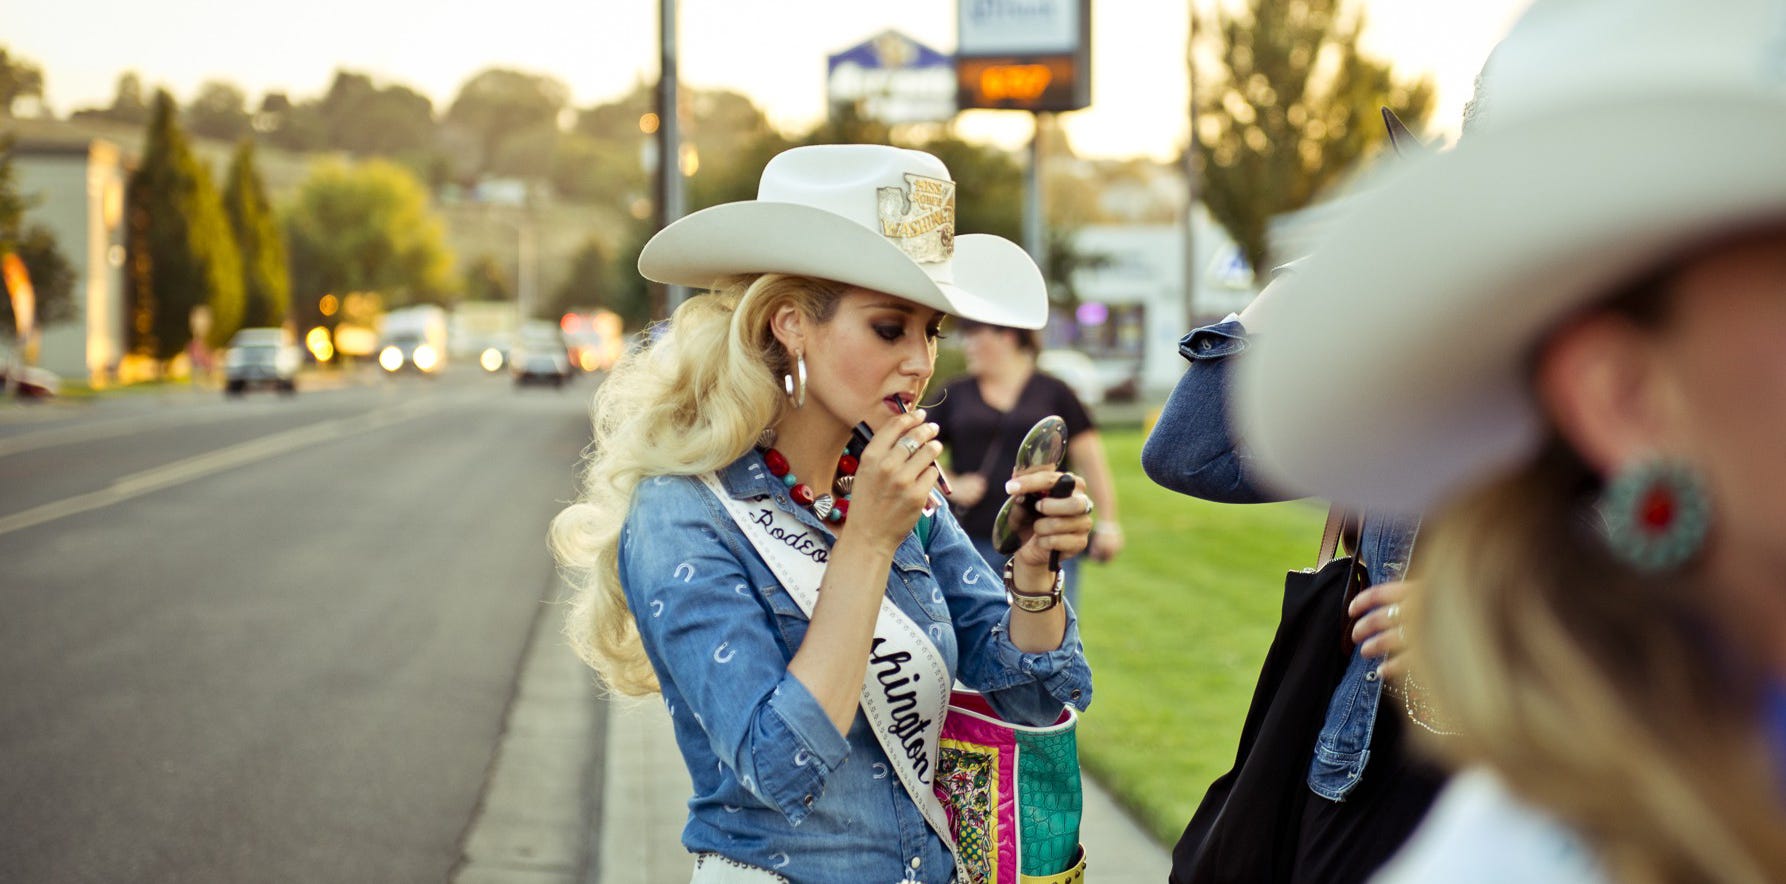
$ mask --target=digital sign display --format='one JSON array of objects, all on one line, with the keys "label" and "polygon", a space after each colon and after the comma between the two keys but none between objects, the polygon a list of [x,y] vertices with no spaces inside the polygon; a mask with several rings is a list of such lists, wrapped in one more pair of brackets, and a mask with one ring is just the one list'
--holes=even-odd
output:
[{"label": "digital sign display", "polygon": [[958,46],[955,59],[957,98],[959,108],[1004,109],[1050,112],[1078,110],[1090,105],[1090,40],[1091,0],[958,0]]},{"label": "digital sign display", "polygon": [[1074,56],[1019,57],[957,58],[958,105],[963,108],[1012,109],[1039,111],[1065,111],[1083,108],[1089,104],[1089,90]]}]

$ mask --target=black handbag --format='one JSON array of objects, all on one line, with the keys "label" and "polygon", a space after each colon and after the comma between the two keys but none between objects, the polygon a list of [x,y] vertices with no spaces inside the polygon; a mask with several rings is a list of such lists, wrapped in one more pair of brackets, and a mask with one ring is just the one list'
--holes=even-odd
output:
[{"label": "black handbag", "polygon": [[1303,808],[1312,794],[1305,785],[1308,770],[1330,697],[1344,674],[1351,651],[1347,605],[1369,579],[1357,556],[1333,557],[1349,522],[1335,509],[1330,511],[1316,568],[1289,572],[1285,582],[1281,619],[1263,664],[1242,730],[1234,766],[1211,784],[1174,849],[1170,881],[1176,884],[1287,882],[1292,878]]}]

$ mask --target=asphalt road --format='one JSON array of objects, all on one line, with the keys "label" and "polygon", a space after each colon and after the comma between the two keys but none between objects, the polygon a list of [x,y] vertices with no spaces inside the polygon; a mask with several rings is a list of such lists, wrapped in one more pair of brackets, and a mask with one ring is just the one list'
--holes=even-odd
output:
[{"label": "asphalt road", "polygon": [[587,440],[588,379],[567,389],[514,391],[504,378],[464,371],[437,381],[401,378],[283,398],[261,393],[236,402],[202,391],[130,396],[79,405],[0,405],[0,834],[0,881],[446,881],[461,857],[541,604],[562,594],[543,543],[547,521],[573,493],[573,464]]}]

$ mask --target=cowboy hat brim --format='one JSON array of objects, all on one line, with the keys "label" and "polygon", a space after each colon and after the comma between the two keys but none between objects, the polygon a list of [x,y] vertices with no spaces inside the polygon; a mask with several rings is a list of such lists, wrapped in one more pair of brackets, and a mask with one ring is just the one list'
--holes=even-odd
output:
[{"label": "cowboy hat brim", "polygon": [[1047,324],[1046,286],[1037,266],[1020,247],[998,236],[971,234],[954,236],[954,255],[948,265],[952,278],[936,278],[885,236],[831,212],[798,203],[747,201],[717,205],[688,215],[665,227],[646,244],[637,263],[641,275],[658,282],[707,289],[723,278],[740,274],[781,273],[823,278],[900,297],[968,320],[1036,330]]},{"label": "cowboy hat brim", "polygon": [[1397,175],[1376,192],[1362,195],[1259,312],[1261,333],[1236,371],[1236,415],[1243,440],[1273,483],[1347,503],[1407,512],[1427,511],[1461,489],[1527,461],[1541,442],[1545,424],[1530,393],[1529,364],[1542,340],[1559,322],[1637,276],[1722,233],[1786,219],[1786,169],[1779,152],[1786,139],[1786,100],[1759,90],[1755,94],[1687,93],[1607,100],[1570,114],[1555,113],[1470,137],[1449,153],[1404,161]]}]

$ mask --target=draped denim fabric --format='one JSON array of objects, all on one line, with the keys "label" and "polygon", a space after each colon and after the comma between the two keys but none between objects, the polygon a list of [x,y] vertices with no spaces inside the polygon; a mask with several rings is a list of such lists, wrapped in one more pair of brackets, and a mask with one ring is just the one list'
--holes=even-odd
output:
[{"label": "draped denim fabric", "polygon": [[[786,669],[810,623],[753,548],[748,538],[698,478],[665,476],[641,481],[622,533],[618,559],[621,583],[661,686],[694,791],[682,842],[692,852],[708,851],[779,873],[794,882],[897,881],[947,882],[954,872],[950,855],[901,786],[861,712],[842,737],[813,697]],[[1051,724],[1066,703],[1083,710],[1092,697],[1090,676],[1072,612],[1060,650],[1023,654],[1008,638],[1010,610],[1000,577],[977,554],[957,522],[943,509],[927,548],[911,535],[896,550],[886,587],[887,597],[925,629],[959,682],[986,693],[995,708],[1014,722]],[[720,482],[735,499],[769,500],[813,529],[826,530],[808,509],[795,505],[754,450],[719,472]]]},{"label": "draped denim fabric", "polygon": [[[1251,456],[1234,442],[1227,406],[1232,356],[1245,350],[1248,338],[1242,323],[1233,317],[1195,330],[1180,340],[1180,352],[1190,363],[1168,400],[1142,451],[1142,465],[1150,478],[1162,486],[1194,497],[1227,503],[1261,503],[1289,499],[1292,495],[1264,487],[1255,479]],[[1342,679],[1330,699],[1323,726],[1312,754],[1307,781],[1311,791],[1331,800],[1343,800],[1361,778],[1369,759],[1372,733],[1383,688],[1377,670],[1380,660],[1367,658],[1355,649]],[[1373,585],[1401,578],[1420,522],[1417,517],[1365,512],[1360,530],[1359,551]]]},{"label": "draped denim fabric", "polygon": [[1786,796],[1786,682],[1776,681],[1769,686],[1765,719],[1769,744],[1772,748],[1777,773],[1780,779],[1781,794]]}]

